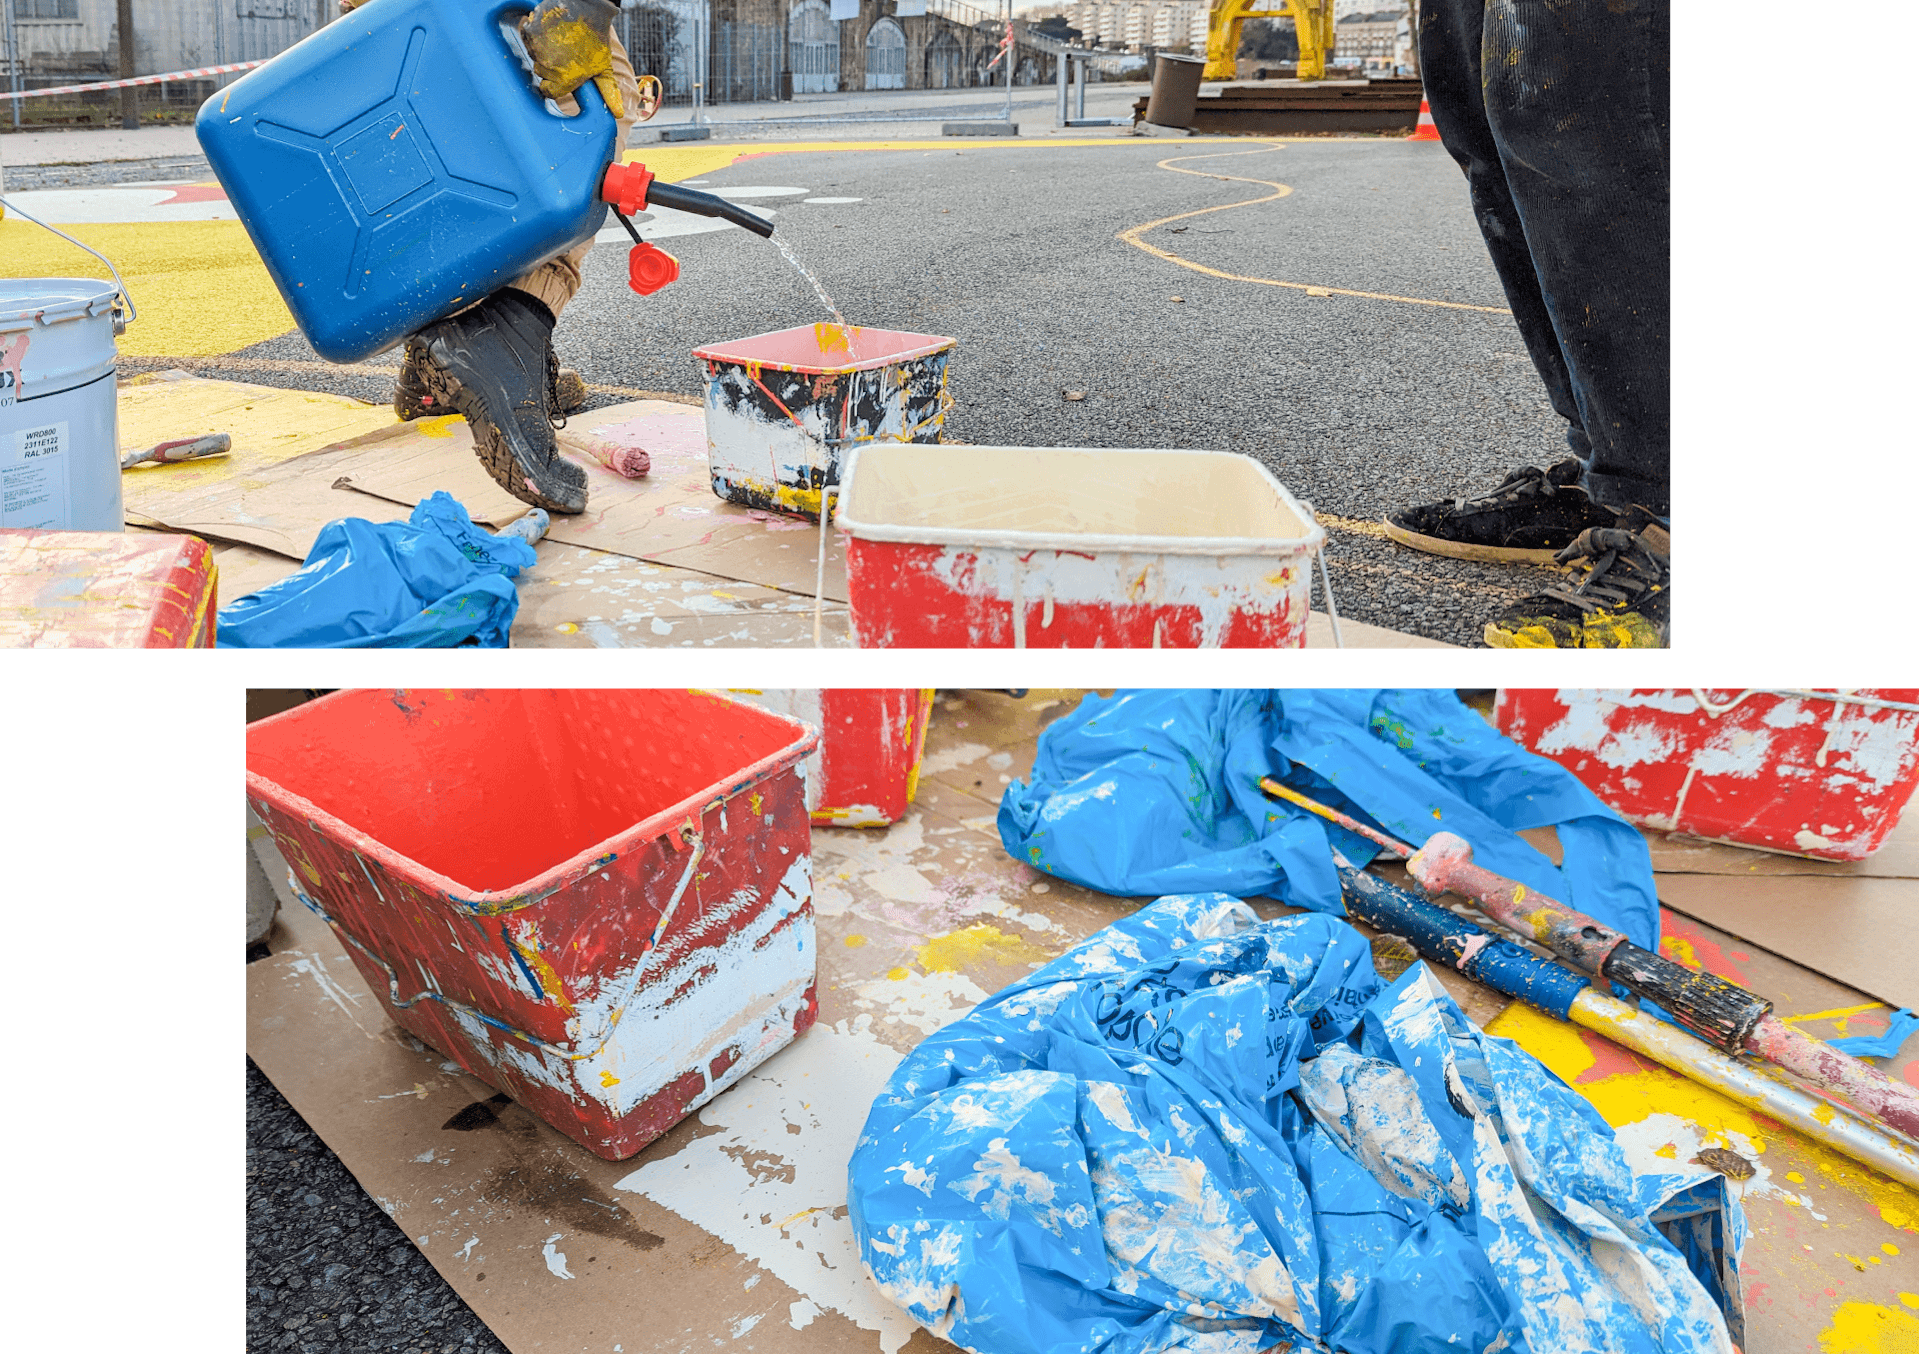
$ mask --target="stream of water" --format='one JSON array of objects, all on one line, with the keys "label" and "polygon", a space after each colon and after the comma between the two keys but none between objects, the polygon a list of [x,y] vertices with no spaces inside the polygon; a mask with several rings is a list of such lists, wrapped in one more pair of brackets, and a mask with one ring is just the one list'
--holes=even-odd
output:
[{"label": "stream of water", "polygon": [[783,237],[776,235],[770,238],[782,256],[808,283],[820,301],[831,314],[843,333],[850,338],[852,331],[831,298],[815,275],[794,254]]}]

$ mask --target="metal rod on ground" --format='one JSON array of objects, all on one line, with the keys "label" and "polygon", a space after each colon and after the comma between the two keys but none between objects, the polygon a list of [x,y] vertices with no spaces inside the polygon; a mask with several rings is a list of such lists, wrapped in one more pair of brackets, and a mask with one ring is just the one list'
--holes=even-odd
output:
[{"label": "metal rod on ground", "polygon": [[1895,1082],[1879,1069],[1792,1028],[1771,1013],[1771,1002],[1715,975],[1689,970],[1635,944],[1621,933],[1553,899],[1473,864],[1471,846],[1453,833],[1436,833],[1418,851],[1266,776],[1260,783],[1263,790],[1359,833],[1405,859],[1408,872],[1429,894],[1456,893],[1519,935],[1525,935],[1588,972],[1615,981],[1642,998],[1655,1001],[1688,1028],[1724,1052],[1751,1052],[1839,1095],[1913,1139],[1919,1139],[1919,1092]]},{"label": "metal rod on ground", "polygon": [[1381,932],[1405,938],[1428,961],[1443,964],[1503,994],[1523,1000],[1550,1015],[1591,1030],[1745,1106],[1769,1116],[1903,1184],[1919,1189],[1919,1150],[1875,1126],[1722,1053],[1684,1031],[1643,1014],[1591,986],[1589,980],[1379,878],[1360,871],[1335,854],[1347,912]]}]

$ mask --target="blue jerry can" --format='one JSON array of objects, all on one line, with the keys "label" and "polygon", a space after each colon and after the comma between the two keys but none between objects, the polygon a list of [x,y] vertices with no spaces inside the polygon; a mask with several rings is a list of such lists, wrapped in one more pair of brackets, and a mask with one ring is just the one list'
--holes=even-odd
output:
[{"label": "blue jerry can", "polygon": [[302,332],[320,355],[334,362],[360,361],[505,284],[530,267],[593,236],[605,218],[598,185],[615,153],[619,128],[591,83],[576,95],[580,112],[567,117],[535,91],[512,25],[532,7],[530,0],[370,0],[209,99],[196,118],[201,146]]}]

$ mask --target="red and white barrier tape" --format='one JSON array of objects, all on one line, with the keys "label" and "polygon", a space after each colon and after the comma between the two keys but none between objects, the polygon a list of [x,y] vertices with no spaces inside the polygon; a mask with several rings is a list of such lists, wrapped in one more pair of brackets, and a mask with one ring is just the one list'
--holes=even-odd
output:
[{"label": "red and white barrier tape", "polygon": [[264,59],[253,61],[110,81],[19,91],[0,90],[0,99],[19,99],[69,94],[194,79],[253,69],[266,63]]}]

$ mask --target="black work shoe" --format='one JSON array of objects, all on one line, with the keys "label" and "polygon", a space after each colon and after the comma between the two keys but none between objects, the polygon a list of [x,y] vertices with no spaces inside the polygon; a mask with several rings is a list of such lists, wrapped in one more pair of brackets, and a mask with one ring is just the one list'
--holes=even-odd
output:
[{"label": "black work shoe", "polygon": [[478,305],[409,337],[408,356],[433,407],[463,414],[470,426],[476,453],[491,477],[514,497],[554,512],[577,515],[587,502],[586,471],[560,454],[554,432],[558,368],[550,344],[554,320],[547,308],[527,294],[508,288],[493,294]]},{"label": "black work shoe", "polygon": [[[405,350],[400,373],[396,380],[393,402],[396,414],[402,421],[412,421],[420,418],[455,412],[451,407],[445,407],[427,390],[413,346],[409,345]],[[562,415],[570,415],[584,408],[588,399],[588,390],[577,369],[559,367],[556,384],[557,404]]]},{"label": "black work shoe", "polygon": [[1581,463],[1569,457],[1544,471],[1529,467],[1511,472],[1499,486],[1481,497],[1429,503],[1389,513],[1384,520],[1388,537],[1413,549],[1449,557],[1479,561],[1548,564],[1587,528],[1616,526],[1619,514],[1591,500],[1578,484]]},{"label": "black work shoe", "polygon": [[1670,571],[1666,532],[1655,526],[1639,532],[1614,527],[1586,529],[1573,543],[1554,557],[1557,562],[1590,561],[1583,576],[1570,584],[1555,585],[1512,605],[1486,626],[1484,636],[1490,646],[1506,648],[1668,648],[1670,616]]}]

